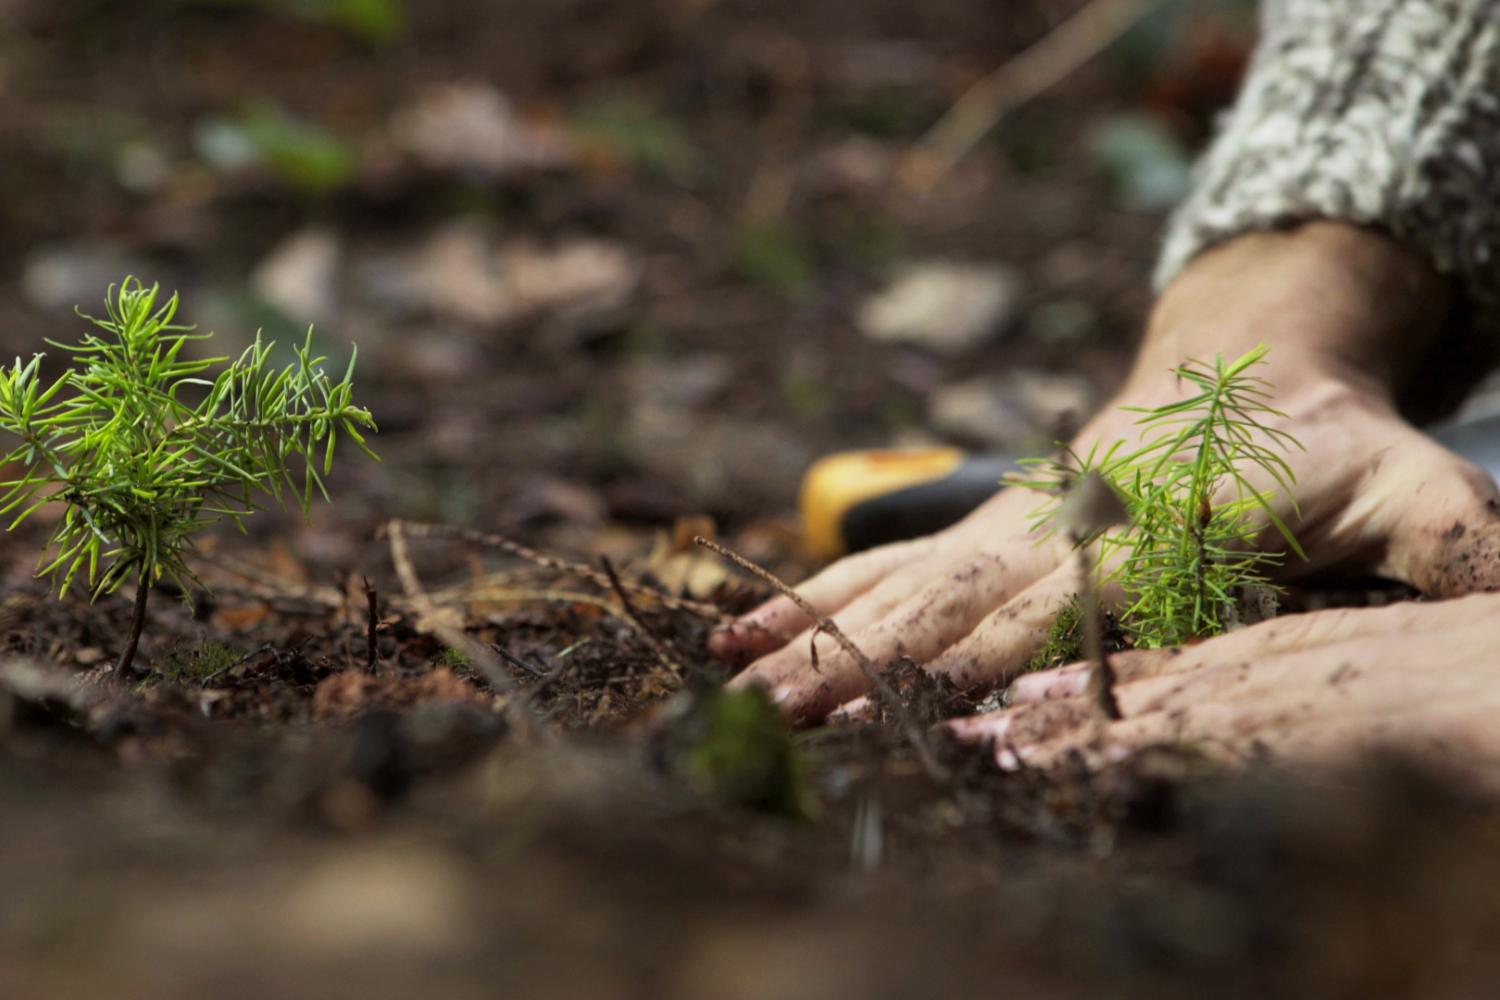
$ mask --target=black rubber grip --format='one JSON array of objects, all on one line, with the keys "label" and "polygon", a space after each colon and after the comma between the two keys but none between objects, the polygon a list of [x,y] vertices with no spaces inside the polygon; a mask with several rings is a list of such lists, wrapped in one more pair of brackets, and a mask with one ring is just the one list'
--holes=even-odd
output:
[{"label": "black rubber grip", "polygon": [[853,552],[938,531],[960,520],[1000,489],[1002,476],[1019,468],[1012,459],[992,456],[976,456],[967,459],[947,476],[876,497],[853,506],[843,517],[842,532],[848,551]]}]

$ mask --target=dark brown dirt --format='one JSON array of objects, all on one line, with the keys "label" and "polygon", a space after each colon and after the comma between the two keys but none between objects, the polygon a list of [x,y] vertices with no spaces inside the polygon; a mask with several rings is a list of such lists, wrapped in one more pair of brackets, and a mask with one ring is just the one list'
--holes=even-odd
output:
[{"label": "dark brown dirt", "polygon": [[[1231,780],[1183,751],[1153,751],[1105,771],[998,772],[985,752],[938,743],[953,780],[936,786],[912,758],[888,705],[876,723],[796,734],[808,816],[780,819],[715,799],[672,734],[688,733],[724,672],[704,651],[715,616],[661,598],[684,595],[733,613],[763,596],[687,544],[709,515],[736,549],[793,580],[809,571],[785,517],[807,460],[833,449],[932,437],[931,396],[972,373],[1083,374],[1098,394],[1117,380],[1146,299],[1159,214],[1122,207],[1089,154],[1091,128],[1112,114],[1152,110],[1186,141],[1199,141],[1244,58],[1245,36],[1219,7],[1201,9],[1178,46],[1112,54],[1017,116],[926,202],[894,193],[877,175],[970,81],[1036,38],[1079,2],[706,2],[412,3],[409,29],[384,48],[260,4],[0,0],[0,348],[21,355],[77,330],[70,306],[99,298],[94,272],[127,266],[182,292],[191,315],[229,338],[302,327],[247,277],[290,236],[313,226],[338,248],[324,335],[361,344],[360,395],[379,417],[384,465],[341,464],[312,526],[274,511],[204,542],[201,567],[211,593],[154,592],[137,680],[121,695],[93,683],[126,634],[128,600],[56,600],[30,576],[51,512],[5,537],[0,672],[0,997],[492,996],[902,996],[1007,992],[1029,996],[1481,996],[1496,980],[1500,829],[1491,803],[1394,760],[1357,773],[1290,777],[1265,766]],[[390,121],[426,84],[494,85],[533,123],[569,122],[622,103],[644,108],[625,132],[682,137],[689,166],[637,162],[619,142],[557,169],[474,176],[404,164],[387,148]],[[622,247],[641,279],[608,308],[476,315],[393,293],[451,232],[479,233],[483,254],[601,239]],[[997,259],[1018,268],[1026,288],[1002,337],[952,357],[870,342],[856,329],[859,304],[900,260]],[[360,153],[358,176],[329,194],[204,165],[194,140],[205,119],[264,102],[331,129]],[[455,541],[414,540],[414,564],[429,594],[502,673],[435,639],[398,583],[379,527],[394,516],[507,532],[553,556],[618,565],[638,614],[626,615],[609,586]],[[926,721],[973,710],[968,696],[899,663],[892,676],[907,709]],[[377,663],[368,669],[366,579],[378,593]]]}]

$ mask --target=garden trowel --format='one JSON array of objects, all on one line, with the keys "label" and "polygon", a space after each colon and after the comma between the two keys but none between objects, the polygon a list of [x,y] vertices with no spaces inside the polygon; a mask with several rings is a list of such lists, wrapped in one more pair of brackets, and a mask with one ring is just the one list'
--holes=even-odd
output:
[{"label": "garden trowel", "polygon": [[[937,531],[961,519],[999,489],[1006,474],[1020,469],[1019,456],[999,454],[973,454],[954,447],[846,451],[821,458],[805,474],[799,499],[803,538],[810,555],[824,559]],[[1500,482],[1500,410],[1458,420],[1431,429],[1434,439],[1481,466]]]}]

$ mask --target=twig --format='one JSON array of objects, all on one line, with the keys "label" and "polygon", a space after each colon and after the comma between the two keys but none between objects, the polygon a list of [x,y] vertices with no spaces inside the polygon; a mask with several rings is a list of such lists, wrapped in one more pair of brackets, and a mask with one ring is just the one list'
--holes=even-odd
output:
[{"label": "twig", "polygon": [[[588,580],[603,589],[614,589],[607,575],[585,564],[546,555],[502,535],[440,524],[412,522],[404,524],[405,530],[411,537],[430,537],[455,539],[499,550],[542,567]],[[652,588],[631,584],[628,589],[677,610],[682,610],[721,620],[725,615],[719,608],[712,604],[674,596]]]},{"label": "twig", "polygon": [[490,587],[477,589],[470,587],[453,587],[432,591],[429,595],[439,607],[455,603],[471,605],[487,604],[526,604],[549,603],[579,604],[592,606],[613,614],[615,605],[597,594],[551,589],[539,590],[505,587]]},{"label": "twig", "polygon": [[419,627],[437,636],[444,642],[467,655],[471,663],[489,682],[495,690],[506,695],[506,708],[513,707],[525,726],[533,733],[544,736],[547,732],[532,715],[526,701],[520,694],[512,678],[490,650],[470,637],[460,628],[456,628],[442,621],[433,602],[422,587],[408,553],[404,521],[393,519],[385,525],[393,565],[404,590],[417,612]]},{"label": "twig", "polygon": [[200,686],[206,686],[228,672],[241,666],[253,659],[268,652],[274,652],[274,645],[267,643],[254,650],[239,657],[229,664],[215,671],[202,679]]},{"label": "twig", "polygon": [[677,677],[682,677],[685,671],[669,641],[657,635],[639,613],[622,584],[612,562],[607,556],[600,555],[600,563],[617,598],[626,617],[652,648],[667,667]]},{"label": "twig", "polygon": [[880,673],[872,661],[842,630],[831,618],[820,614],[812,604],[771,572],[720,544],[699,536],[694,539],[695,543],[710,550],[767,583],[792,602],[816,623],[816,627],[827,634],[858,664],[868,680],[895,712],[911,746],[923,768],[934,781],[946,783],[949,778],[947,770],[936,760],[921,728],[908,712],[905,703]]},{"label": "twig", "polygon": [[538,697],[549,689],[566,674],[571,667],[564,657],[580,643],[576,643],[558,655],[558,659],[562,661],[556,667],[549,671],[538,668],[500,646],[495,644],[490,646],[510,664],[536,677],[537,681],[527,693],[528,703],[534,703]]},{"label": "twig", "polygon": [[1077,547],[1084,617],[1083,626],[1083,641],[1085,658],[1091,665],[1088,681],[1088,692],[1090,699],[1105,719],[1116,722],[1124,718],[1115,693],[1116,676],[1104,646],[1099,593],[1094,577],[1092,563],[1085,545]]},{"label": "twig", "polygon": [[496,643],[491,643],[490,648],[508,663],[526,673],[538,678],[546,678],[550,672],[537,667],[527,662]]},{"label": "twig", "polygon": [[367,655],[366,672],[372,675],[376,674],[379,662],[378,641],[378,632],[380,623],[377,592],[366,576],[363,581],[367,605]]},{"label": "twig", "polygon": [[255,585],[262,589],[261,593],[250,592],[256,597],[300,601],[326,607],[344,607],[345,597],[332,587],[313,585],[306,586],[293,584],[242,561],[221,553],[210,556],[203,556],[203,561]]},{"label": "twig", "polygon": [[1037,42],[969,87],[943,116],[905,156],[898,172],[906,188],[920,194],[929,191],[984,138],[1005,115],[1045,92],[1100,53],[1162,0],[1093,0]]}]

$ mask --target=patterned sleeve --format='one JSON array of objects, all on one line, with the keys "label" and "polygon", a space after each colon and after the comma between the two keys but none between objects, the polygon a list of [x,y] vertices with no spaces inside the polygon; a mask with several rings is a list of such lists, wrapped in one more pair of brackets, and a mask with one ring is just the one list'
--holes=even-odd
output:
[{"label": "patterned sleeve", "polygon": [[1320,218],[1377,226],[1429,258],[1439,271],[1457,277],[1476,325],[1500,332],[1500,87],[1500,0],[1265,0],[1262,39],[1239,98],[1199,167],[1194,191],[1172,217],[1156,276],[1162,286],[1195,255],[1237,234]]}]

